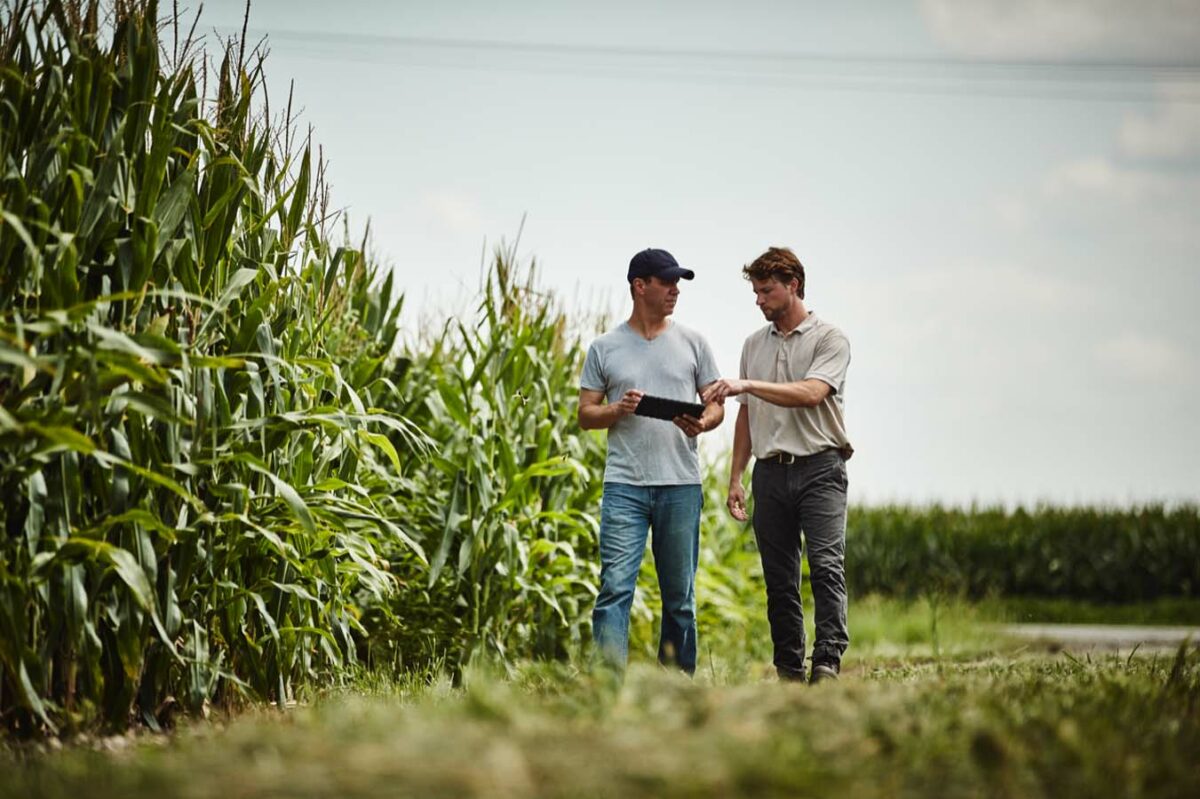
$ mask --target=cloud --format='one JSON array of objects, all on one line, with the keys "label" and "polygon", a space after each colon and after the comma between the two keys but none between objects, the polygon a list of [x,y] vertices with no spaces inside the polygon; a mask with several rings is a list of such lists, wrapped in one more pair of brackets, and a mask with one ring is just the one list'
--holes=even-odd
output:
[{"label": "cloud", "polygon": [[1019,263],[961,262],[952,267],[916,274],[909,284],[945,308],[952,308],[968,317],[985,317],[1003,318],[1011,315],[1015,299],[1026,309],[1051,314],[1061,314],[1089,308],[1093,300],[1091,288],[1050,272]]},{"label": "cloud", "polygon": [[1023,189],[994,196],[990,204],[994,220],[1006,231],[1025,234],[1037,227],[1052,227],[1063,224],[1093,226],[1099,237],[1107,231],[1136,231],[1145,241],[1194,250],[1200,243],[1200,102],[1200,82],[1157,85],[1157,102],[1144,111],[1128,111],[1114,131],[1112,144],[1104,151],[1063,161],[1046,171],[1041,178]]},{"label": "cloud", "polygon": [[432,215],[436,222],[454,232],[474,234],[485,228],[476,198],[447,189],[440,189],[422,196],[421,206]]},{"label": "cloud", "polygon": [[1013,362],[1028,365],[1047,361],[1054,355],[1047,350],[1042,333],[1061,325],[1064,319],[1086,319],[1100,311],[1100,292],[1095,282],[1072,279],[1055,273],[1044,264],[962,258],[914,271],[899,272],[886,278],[855,281],[850,291],[855,298],[852,327],[866,327],[868,318],[888,331],[875,344],[880,350],[878,369],[897,375],[907,373],[922,356],[935,354],[960,377],[970,376],[977,385],[992,385],[996,370],[989,357],[1000,350],[1011,353]]},{"label": "cloud", "polygon": [[1118,241],[1121,236],[1134,236],[1145,246],[1151,243],[1161,252],[1163,248],[1194,253],[1200,244],[1200,170],[1165,169],[1153,163],[1131,163],[1120,157],[1097,155],[1064,162],[1049,170],[1040,180],[1020,192],[1003,194],[992,199],[991,210],[999,228],[1014,234],[1027,235],[1042,231],[1067,230],[1090,230],[1096,240]]},{"label": "cloud", "polygon": [[1159,62],[1179,60],[1194,63],[1200,50],[1200,6],[1193,0],[1145,0],[1135,3],[1128,0],[921,0],[919,10],[933,37],[952,52],[969,57],[1003,59],[1110,59]]},{"label": "cloud", "polygon": [[1091,157],[1064,163],[1050,171],[1042,181],[1041,192],[1043,197],[1050,200],[1081,201],[1109,200],[1128,205],[1169,200],[1188,183],[1196,183],[1187,177],[1150,171],[1121,165],[1106,157]]},{"label": "cloud", "polygon": [[1116,379],[1129,378],[1154,384],[1178,385],[1190,383],[1197,375],[1198,370],[1196,360],[1187,349],[1173,341],[1162,336],[1137,330],[1127,329],[1097,344],[1095,355],[1103,369]]},{"label": "cloud", "polygon": [[1023,231],[1028,229],[1033,217],[1033,213],[1030,203],[1017,196],[1007,195],[999,197],[993,201],[993,209],[1003,226],[1014,231]]},{"label": "cloud", "polygon": [[[1161,88],[1159,94],[1162,101],[1150,114],[1128,113],[1123,120],[1118,133],[1118,142],[1122,154],[1132,159],[1176,163],[1200,160],[1200,103],[1194,101],[1197,87],[1183,87]],[[1184,93],[1189,88],[1191,93]]]},{"label": "cloud", "polygon": [[1049,170],[1037,184],[1020,193],[999,195],[992,202],[992,211],[1002,228],[1016,232],[1026,232],[1040,220],[1065,214],[1078,218],[1092,218],[1117,213],[1127,220],[1131,215],[1144,215],[1155,230],[1175,238],[1191,239],[1197,218],[1194,210],[1200,199],[1200,172],[1156,169],[1108,156],[1096,155],[1064,162]]}]

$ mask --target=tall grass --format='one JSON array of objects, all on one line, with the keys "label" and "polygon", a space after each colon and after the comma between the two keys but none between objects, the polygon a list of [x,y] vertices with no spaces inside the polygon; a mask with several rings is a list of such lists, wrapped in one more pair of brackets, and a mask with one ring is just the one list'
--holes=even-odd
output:
[{"label": "tall grass", "polygon": [[97,717],[118,728],[136,717],[151,725],[180,706],[200,712],[208,703],[246,696],[285,701],[306,683],[331,680],[355,654],[360,598],[387,595],[396,584],[378,550],[407,548],[420,560],[421,546],[398,524],[401,460],[422,452],[426,439],[399,414],[379,409],[395,393],[391,357],[399,309],[361,250],[331,244],[320,160],[294,136],[293,122],[252,115],[262,84],[261,57],[237,41],[225,45],[214,76],[191,43],[160,39],[156,2],[21,2],[4,5],[0,65],[0,431],[0,720],[13,731],[68,729]]}]

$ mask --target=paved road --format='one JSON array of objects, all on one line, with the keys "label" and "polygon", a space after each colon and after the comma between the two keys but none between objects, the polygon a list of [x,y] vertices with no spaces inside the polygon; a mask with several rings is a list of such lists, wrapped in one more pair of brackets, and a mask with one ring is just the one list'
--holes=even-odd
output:
[{"label": "paved road", "polygon": [[1035,624],[1013,624],[1002,627],[1006,634],[1055,648],[1079,650],[1128,651],[1136,647],[1141,651],[1175,650],[1185,641],[1191,640],[1193,646],[1200,646],[1200,627],[1168,626],[1145,627],[1121,625]]}]

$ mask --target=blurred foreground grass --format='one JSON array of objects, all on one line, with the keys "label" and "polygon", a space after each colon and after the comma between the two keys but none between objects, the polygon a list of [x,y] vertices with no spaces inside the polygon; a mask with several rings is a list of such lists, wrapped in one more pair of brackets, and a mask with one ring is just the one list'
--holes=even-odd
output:
[{"label": "blurred foreground grass", "polygon": [[113,751],[80,750],[37,756],[23,766],[0,769],[4,795],[33,797],[442,796],[624,797],[841,795],[858,797],[935,796],[1196,796],[1200,790],[1200,657],[1195,654],[1160,657],[1073,659],[1067,656],[866,664],[837,684],[812,687],[761,681],[720,684],[702,676],[694,682],[639,663],[620,687],[558,667],[529,667],[507,680],[474,673],[463,691],[441,681],[426,687],[333,696],[292,712],[256,711],[225,724],[189,724],[165,745],[160,737]]},{"label": "blurred foreground grass", "polygon": [[289,711],[255,710],[225,720],[183,722],[174,735],[94,739],[55,752],[26,748],[0,753],[0,795],[29,797],[487,796],[578,797],[766,796],[837,795],[860,797],[932,796],[1075,797],[1110,795],[1159,797],[1200,796],[1200,651],[1122,657],[1040,653],[999,639],[988,622],[998,609],[951,602],[908,602],[869,598],[852,607],[855,639],[841,682],[817,687],[777,684],[766,661],[749,652],[714,652],[692,682],[637,658],[623,686],[563,664],[528,664],[502,675],[468,668],[461,687],[436,674],[402,684],[365,676],[351,689],[325,694]]}]

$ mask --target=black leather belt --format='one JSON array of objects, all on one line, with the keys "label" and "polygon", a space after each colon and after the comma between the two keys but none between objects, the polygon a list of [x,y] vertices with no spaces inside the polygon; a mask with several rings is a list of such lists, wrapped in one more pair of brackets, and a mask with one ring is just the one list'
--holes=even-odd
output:
[{"label": "black leather belt", "polygon": [[820,452],[807,455],[797,455],[793,453],[783,452],[778,452],[761,459],[762,460],[771,463],[776,463],[784,465],[789,465],[815,458],[823,456],[830,452],[838,452],[838,450],[832,449],[828,449]]}]

